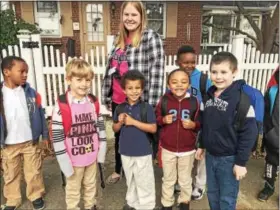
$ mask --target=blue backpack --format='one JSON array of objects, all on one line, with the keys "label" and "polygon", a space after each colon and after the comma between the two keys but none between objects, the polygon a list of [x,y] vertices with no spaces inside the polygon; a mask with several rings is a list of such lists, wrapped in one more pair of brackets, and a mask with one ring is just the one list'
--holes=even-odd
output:
[{"label": "blue backpack", "polygon": [[234,126],[236,130],[240,130],[243,126],[245,122],[246,118],[246,116],[251,105],[253,106],[255,113],[259,134],[263,134],[263,128],[264,108],[264,98],[262,93],[257,89],[253,87],[246,84],[242,86],[241,92],[240,101],[237,107],[237,111]]},{"label": "blue backpack", "polygon": [[276,98],[276,97],[278,90],[278,85],[274,85],[276,86],[271,86],[269,90],[269,94],[270,108],[270,113],[272,116],[273,111]]}]

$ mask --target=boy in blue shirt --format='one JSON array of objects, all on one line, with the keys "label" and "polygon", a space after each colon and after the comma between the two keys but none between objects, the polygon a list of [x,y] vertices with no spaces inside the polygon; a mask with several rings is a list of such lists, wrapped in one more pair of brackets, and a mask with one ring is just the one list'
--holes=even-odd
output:
[{"label": "boy in blue shirt", "polygon": [[[190,91],[192,95],[197,97],[200,103],[202,103],[204,98],[206,97],[208,88],[211,86],[211,82],[207,75],[202,72],[196,68],[196,53],[192,46],[184,45],[179,48],[177,52],[177,58],[176,63],[180,68],[188,73],[190,78],[191,87]],[[193,181],[193,185],[192,200],[200,200],[203,196],[204,191],[205,193],[206,183],[206,176],[205,159],[200,160],[196,160],[194,171],[195,178]],[[179,190],[177,185],[175,190]]]},{"label": "boy in blue shirt", "polygon": [[[125,104],[119,104],[114,113],[113,120],[114,121],[113,128],[114,132],[120,132],[119,151],[121,155],[122,163],[126,178],[127,188],[126,199],[127,203],[124,207],[124,210],[133,209],[154,209],[156,200],[155,195],[155,182],[152,157],[152,148],[150,144],[150,140],[147,133],[155,133],[157,128],[156,125],[156,117],[152,106],[144,102],[140,98],[144,89],[145,78],[139,71],[131,70],[124,75],[122,79],[122,87],[127,97]],[[146,119],[145,123],[141,118],[142,109],[145,104],[146,110]]]},{"label": "boy in blue shirt", "polygon": [[258,130],[253,105],[249,106],[243,126],[236,130],[235,125],[236,109],[240,101],[242,88],[245,83],[244,80],[233,81],[237,71],[237,60],[235,56],[228,52],[219,52],[213,56],[210,65],[210,76],[213,84],[208,91],[208,98],[204,105],[202,124],[202,136],[199,149],[197,151],[196,156],[197,160],[203,158],[204,149],[206,149],[207,192],[208,199],[211,210],[223,210],[221,209],[235,210],[239,189],[239,181],[244,178],[247,172],[246,166],[249,156],[258,134]]}]

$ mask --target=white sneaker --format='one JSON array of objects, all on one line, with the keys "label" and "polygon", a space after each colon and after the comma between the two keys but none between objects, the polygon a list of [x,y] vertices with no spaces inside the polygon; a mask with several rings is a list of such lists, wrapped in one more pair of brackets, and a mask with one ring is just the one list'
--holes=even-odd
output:
[{"label": "white sneaker", "polygon": [[198,200],[202,199],[203,195],[205,191],[206,190],[204,190],[200,188],[195,187],[193,191],[192,190],[192,194],[191,199],[194,200]]}]

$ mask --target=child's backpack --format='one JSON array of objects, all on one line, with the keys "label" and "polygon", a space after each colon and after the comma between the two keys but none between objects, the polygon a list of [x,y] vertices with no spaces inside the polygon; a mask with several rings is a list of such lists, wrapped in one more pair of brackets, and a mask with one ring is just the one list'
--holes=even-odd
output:
[{"label": "child's backpack", "polygon": [[207,97],[207,91],[206,87],[208,78],[208,75],[202,72],[201,73],[200,80],[199,84],[201,95],[203,101],[205,101],[205,100]]},{"label": "child's backpack", "polygon": [[264,98],[261,92],[257,89],[253,87],[246,84],[244,84],[241,90],[240,94],[240,100],[236,110],[236,113],[234,127],[236,131],[239,131],[244,125],[248,111],[251,105],[253,106],[255,113],[256,119],[258,126],[259,134],[262,134],[263,130],[263,126],[264,108]]},{"label": "child's backpack", "polygon": [[270,108],[270,115],[272,115],[274,108],[276,97],[278,90],[278,85],[273,85],[275,86],[271,86],[269,90],[269,94]]},{"label": "child's backpack", "polygon": [[[141,122],[147,123],[147,115],[148,107],[148,103],[143,101],[140,101],[140,116]],[[120,115],[118,114],[125,113],[125,109],[126,103],[121,103],[123,104],[119,104],[116,108],[116,113],[118,117]],[[154,135],[150,133],[146,133],[148,138],[151,144],[154,141],[156,141],[156,138],[154,138]]]}]

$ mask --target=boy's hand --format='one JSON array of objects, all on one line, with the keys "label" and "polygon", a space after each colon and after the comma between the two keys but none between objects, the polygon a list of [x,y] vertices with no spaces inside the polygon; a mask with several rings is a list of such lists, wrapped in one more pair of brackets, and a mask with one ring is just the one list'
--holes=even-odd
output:
[{"label": "boy's hand", "polygon": [[131,117],[131,116],[126,113],[123,114],[125,114],[124,123],[126,126],[134,125],[135,121],[135,119]]},{"label": "boy's hand", "polygon": [[163,123],[166,124],[171,124],[173,121],[173,114],[169,114],[163,117]]},{"label": "boy's hand", "polygon": [[235,165],[234,164],[233,172],[236,178],[236,180],[240,180],[245,177],[246,173],[247,175],[247,171],[246,167]]},{"label": "boy's hand", "polygon": [[182,120],[182,124],[185,129],[194,129],[195,127],[195,123],[192,121],[188,119],[186,120]]},{"label": "boy's hand", "polygon": [[125,118],[125,113],[121,113],[120,115],[119,113],[118,119],[119,123],[124,124]]},{"label": "boy's hand", "polygon": [[202,160],[204,157],[204,149],[198,148],[195,154],[195,158],[198,160]]}]

